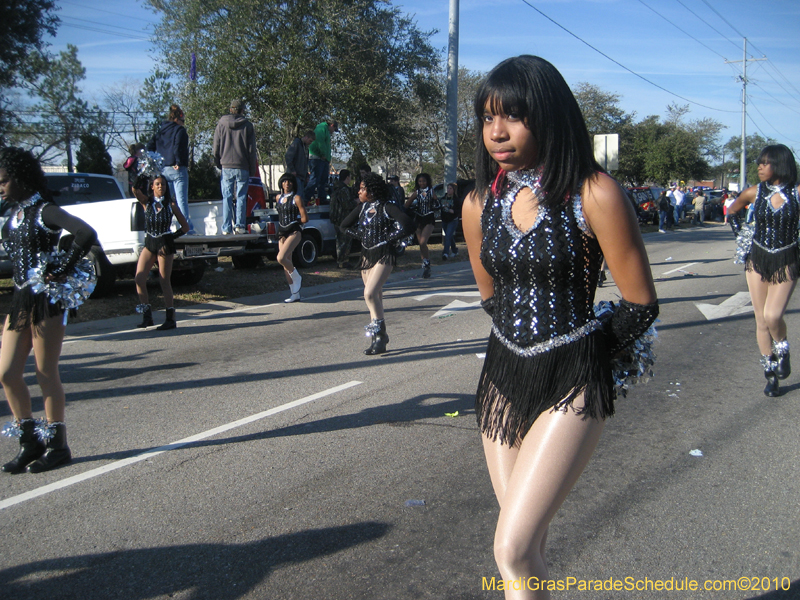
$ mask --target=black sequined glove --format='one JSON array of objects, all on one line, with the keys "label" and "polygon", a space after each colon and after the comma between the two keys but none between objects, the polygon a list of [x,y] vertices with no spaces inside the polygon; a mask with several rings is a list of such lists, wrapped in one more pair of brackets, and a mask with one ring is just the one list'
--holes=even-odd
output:
[{"label": "black sequined glove", "polygon": [[622,299],[609,319],[604,323],[603,328],[608,340],[609,350],[613,355],[626,347],[642,335],[656,319],[659,313],[658,300],[651,304],[643,305],[630,302]]},{"label": "black sequined glove", "polygon": [[495,316],[494,315],[496,305],[495,302],[495,297],[494,295],[491,297],[481,301],[481,306],[487,314],[491,317]]},{"label": "black sequined glove", "polygon": [[172,232],[172,237],[173,241],[184,235],[186,235],[185,234],[182,229],[178,229],[176,232]]},{"label": "black sequined glove", "polygon": [[734,236],[738,236],[741,230],[743,224],[743,220],[741,216],[741,211],[736,212],[728,215],[728,221],[730,225],[733,232]]},{"label": "black sequined glove", "polygon": [[87,250],[78,245],[73,242],[67,253],[60,263],[53,265],[48,271],[49,274],[55,277],[59,277],[68,273],[71,272],[79,260],[87,254]]}]

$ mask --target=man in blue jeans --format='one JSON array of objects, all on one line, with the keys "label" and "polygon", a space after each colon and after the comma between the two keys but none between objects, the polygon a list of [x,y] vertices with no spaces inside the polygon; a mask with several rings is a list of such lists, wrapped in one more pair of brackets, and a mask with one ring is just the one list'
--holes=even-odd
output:
[{"label": "man in blue jeans", "polygon": [[172,195],[189,223],[190,235],[195,234],[189,214],[188,197],[188,162],[189,158],[188,141],[188,135],[184,126],[185,120],[185,114],[178,105],[172,104],[168,117],[161,125],[158,131],[149,143],[146,149],[159,153],[164,161],[163,175],[167,181]]},{"label": "man in blue jeans", "polygon": [[307,187],[305,191],[307,203],[311,203],[315,198],[319,198],[321,204],[327,203],[327,187],[330,170],[331,152],[331,134],[338,131],[338,123],[329,117],[315,127],[315,139],[309,147],[309,165],[310,173]]},{"label": "man in blue jeans", "polygon": [[[255,137],[253,125],[243,116],[244,105],[241,100],[236,99],[231,102],[229,114],[221,117],[215,129],[213,141],[213,150],[215,165],[222,170],[221,183],[223,198],[223,214],[222,235],[228,235],[232,233],[241,234],[247,233],[246,224],[246,208],[248,187],[250,174],[257,175],[257,163]],[[233,221],[234,192],[236,199],[235,225]]]}]

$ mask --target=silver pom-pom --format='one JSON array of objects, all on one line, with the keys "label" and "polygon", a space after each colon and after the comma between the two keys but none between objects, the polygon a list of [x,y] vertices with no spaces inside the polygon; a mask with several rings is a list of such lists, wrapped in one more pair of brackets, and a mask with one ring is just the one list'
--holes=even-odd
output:
[{"label": "silver pom-pom", "polygon": [[20,421],[7,421],[0,431],[0,434],[7,437],[20,437],[22,433],[22,430],[20,426]]},{"label": "silver pom-pom", "polygon": [[154,179],[162,174],[164,167],[164,161],[162,156],[158,152],[145,151],[138,161],[138,170],[139,174],[147,177],[150,179]]},{"label": "silver pom-pom", "polygon": [[56,430],[56,423],[50,423],[45,419],[38,419],[34,432],[35,434],[42,443],[46,443],[55,436]]},{"label": "silver pom-pom", "polygon": [[60,264],[65,258],[64,250],[55,252],[40,252],[38,258],[38,265],[28,271],[28,282],[34,294],[46,293],[49,298],[50,303],[59,305],[64,310],[76,309],[85,302],[94,290],[96,283],[96,275],[92,261],[86,258],[79,260],[73,268],[71,272],[67,273],[65,281],[46,280],[49,264]]},{"label": "silver pom-pom", "polygon": [[[654,344],[657,338],[657,331],[652,324],[642,335],[611,359],[611,363],[614,386],[618,397],[626,397],[629,389],[637,383],[646,383],[653,375],[652,367],[655,362]],[[611,317],[614,311],[613,303],[606,301],[600,301],[594,308],[596,316],[602,321]]]},{"label": "silver pom-pom", "polygon": [[745,264],[748,255],[749,255],[753,241],[754,227],[753,223],[747,223],[742,226],[736,238],[736,247],[734,259],[734,264]]}]

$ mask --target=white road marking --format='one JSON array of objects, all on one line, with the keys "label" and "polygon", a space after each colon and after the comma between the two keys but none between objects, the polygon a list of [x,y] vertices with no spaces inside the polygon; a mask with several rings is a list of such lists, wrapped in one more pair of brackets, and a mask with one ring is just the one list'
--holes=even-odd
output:
[{"label": "white road marking", "polygon": [[160,447],[150,449],[140,454],[124,459],[119,460],[103,466],[41,487],[7,499],[0,501],[0,510],[70,486],[136,463],[169,451],[178,449],[190,444],[274,415],[350,388],[361,384],[360,380],[346,383],[244,418],[206,431]]},{"label": "white road marking", "polygon": [[453,291],[436,292],[415,296],[416,301],[423,301],[433,297],[443,296],[447,296],[454,297],[452,296],[471,297],[480,297],[480,292],[476,290],[451,290]]},{"label": "white road marking", "polygon": [[695,306],[700,310],[707,320],[714,320],[752,312],[753,308],[749,292],[740,292],[728,298],[719,305],[715,305],[702,303],[695,303]]},{"label": "white road marking", "polygon": [[436,318],[446,314],[452,314],[458,311],[461,311],[480,308],[481,302],[479,301],[470,303],[459,300],[455,300],[435,313],[431,318]]},{"label": "white road marking", "polygon": [[693,262],[695,263],[690,263],[666,272],[662,273],[662,275],[666,275],[674,273],[682,270],[690,266],[692,266],[699,263]]}]

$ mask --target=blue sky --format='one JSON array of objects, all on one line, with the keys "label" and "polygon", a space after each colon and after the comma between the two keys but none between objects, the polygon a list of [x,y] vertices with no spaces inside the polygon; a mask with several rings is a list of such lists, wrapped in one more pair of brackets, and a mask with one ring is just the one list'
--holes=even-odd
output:
[{"label": "blue sky", "polygon": [[[557,66],[571,86],[584,81],[619,95],[623,109],[637,114],[637,121],[649,115],[663,116],[669,103],[690,104],[689,119],[710,117],[727,126],[722,135],[724,141],[741,133],[741,85],[743,36],[748,38],[748,58],[767,57],[768,61],[748,62],[748,105],[747,134],[759,133],[792,147],[800,158],[800,2],[796,0],[525,0],[460,0],[460,29],[459,66],[485,72],[505,58],[523,53],[540,55]],[[78,56],[88,71],[83,86],[86,96],[99,102],[103,89],[127,78],[142,80],[153,70],[157,60],[148,41],[150,27],[158,18],[137,0],[59,0],[61,25],[51,49],[59,51],[69,43],[79,46]],[[398,0],[393,4],[415,17],[421,30],[439,29],[432,41],[435,47],[446,50],[450,0]]]}]

